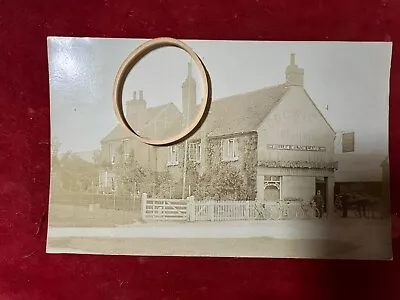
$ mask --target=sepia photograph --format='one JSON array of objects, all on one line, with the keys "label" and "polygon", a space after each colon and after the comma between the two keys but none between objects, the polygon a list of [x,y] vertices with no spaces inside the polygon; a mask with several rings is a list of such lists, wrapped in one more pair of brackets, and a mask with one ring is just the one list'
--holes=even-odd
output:
[{"label": "sepia photograph", "polygon": [[[384,42],[284,42],[203,40],[182,40],[196,52],[209,72],[212,86],[211,104],[203,122],[193,134],[178,143],[166,146],[153,146],[143,143],[118,120],[113,107],[113,89],[118,70],[131,52],[148,40],[132,39],[50,37],[48,41],[48,55],[51,119],[51,176],[50,181],[47,253],[65,253],[117,255],[286,258],[392,260],[389,182],[389,86],[392,44]],[[177,48],[168,47],[151,52],[136,65],[127,77],[122,95],[125,115],[130,125],[140,136],[156,139],[170,138],[181,132],[195,120],[204,99],[202,78],[196,64],[186,52]]]}]

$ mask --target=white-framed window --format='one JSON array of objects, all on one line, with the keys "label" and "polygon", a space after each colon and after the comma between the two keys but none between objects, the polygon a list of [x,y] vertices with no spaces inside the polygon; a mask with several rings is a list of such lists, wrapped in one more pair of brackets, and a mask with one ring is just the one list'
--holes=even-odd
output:
[{"label": "white-framed window", "polygon": [[170,165],[178,165],[178,147],[175,145],[168,147],[168,160],[167,164]]},{"label": "white-framed window", "polygon": [[109,160],[111,164],[115,164],[116,159],[115,158],[115,152],[114,145],[111,143],[109,143]]},{"label": "white-framed window", "polygon": [[239,156],[238,145],[238,139],[236,138],[228,138],[230,139],[225,139],[221,141],[222,156],[222,160],[225,161],[233,161],[238,160]]},{"label": "white-framed window", "polygon": [[198,162],[198,164],[201,160],[201,143],[199,142],[191,142],[193,143],[189,143],[189,160],[194,162]]},{"label": "white-framed window", "polygon": [[129,145],[129,141],[130,140],[126,139],[122,141],[122,149],[123,157],[125,162],[129,159],[130,153]]}]

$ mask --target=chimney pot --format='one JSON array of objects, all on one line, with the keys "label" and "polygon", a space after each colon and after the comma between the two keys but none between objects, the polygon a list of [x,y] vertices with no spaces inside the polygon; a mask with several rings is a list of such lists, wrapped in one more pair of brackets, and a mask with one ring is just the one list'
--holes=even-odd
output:
[{"label": "chimney pot", "polygon": [[137,100],[136,91],[134,91],[133,96],[133,100]]},{"label": "chimney pot", "polygon": [[291,52],[290,57],[290,65],[287,66],[286,71],[286,83],[291,86],[303,86],[303,84],[304,70],[298,67],[295,63],[295,54]]},{"label": "chimney pot", "polygon": [[141,89],[139,92],[139,100],[143,100],[143,92]]},{"label": "chimney pot", "polygon": [[290,58],[290,63],[291,65],[295,65],[295,54],[293,53],[291,53]]},{"label": "chimney pot", "polygon": [[189,62],[188,63],[188,77],[192,77],[192,61],[191,61]]}]

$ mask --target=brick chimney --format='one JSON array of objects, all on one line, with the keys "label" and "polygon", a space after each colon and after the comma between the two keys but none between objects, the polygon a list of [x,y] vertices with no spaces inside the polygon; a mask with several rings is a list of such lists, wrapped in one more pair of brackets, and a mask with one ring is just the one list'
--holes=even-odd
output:
[{"label": "brick chimney", "polygon": [[287,66],[286,71],[286,84],[289,86],[303,86],[304,73],[304,69],[299,68],[296,64],[295,59],[295,55],[293,52],[290,56],[290,65]]},{"label": "brick chimney", "polygon": [[184,122],[183,126],[186,127],[191,123],[196,111],[195,112],[196,106],[196,82],[192,75],[192,64],[190,61],[188,64],[188,72],[187,77],[182,85],[182,106],[183,118]]},{"label": "brick chimney", "polygon": [[136,90],[133,94],[133,99],[127,101],[126,106],[126,116],[129,123],[135,130],[141,130],[142,126],[144,125],[145,119],[145,115],[147,111],[147,104],[144,98],[142,89],[139,92],[139,98],[137,98],[137,94]]}]

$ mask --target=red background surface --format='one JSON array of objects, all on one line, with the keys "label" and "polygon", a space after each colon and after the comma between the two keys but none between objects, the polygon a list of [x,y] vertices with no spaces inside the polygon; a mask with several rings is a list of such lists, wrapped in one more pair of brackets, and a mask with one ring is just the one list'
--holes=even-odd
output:
[{"label": "red background surface", "polygon": [[[146,1],[112,0],[60,1],[0,0],[0,299],[223,299],[336,299],[346,295],[363,299],[400,299],[400,263],[396,259],[400,250],[399,238],[394,241],[395,260],[390,262],[264,259],[160,258],[153,258],[69,255],[45,255],[46,220],[42,218],[48,204],[49,164],[49,102],[46,35],[76,36],[150,38],[161,36],[202,39],[307,40],[394,41],[391,80],[390,109],[390,146],[392,183],[398,182],[400,177],[400,117],[400,71],[400,49],[396,43],[400,41],[400,0],[347,0],[321,1],[259,0],[211,1],[173,0]],[[392,204],[394,213],[399,211],[398,199],[400,191],[392,184]],[[43,219],[41,230],[37,233]]]}]

